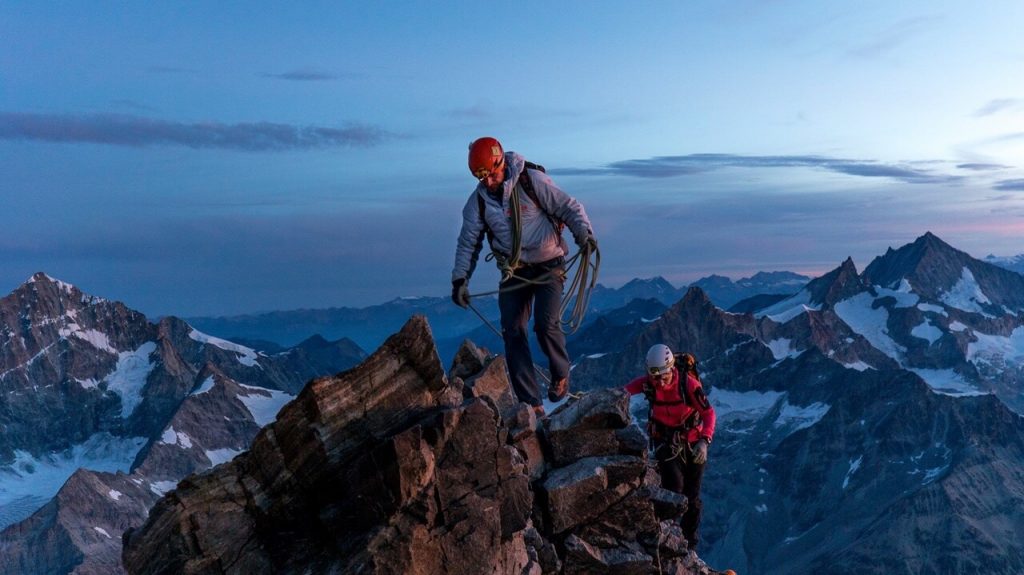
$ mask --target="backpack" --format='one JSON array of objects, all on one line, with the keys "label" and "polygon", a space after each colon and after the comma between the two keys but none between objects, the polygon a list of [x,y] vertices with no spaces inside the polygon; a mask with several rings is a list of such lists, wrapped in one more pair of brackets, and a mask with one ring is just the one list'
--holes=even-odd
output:
[{"label": "backpack", "polygon": [[[529,169],[534,169],[546,174],[544,166],[529,161],[525,161],[525,166],[519,176],[518,185],[521,186],[528,197],[538,209],[544,212],[555,231],[560,237],[566,225],[547,212],[542,208],[528,172]],[[493,235],[484,218],[485,204],[484,198],[481,194],[477,194],[479,217],[484,223],[486,236],[489,244],[493,241]]]}]

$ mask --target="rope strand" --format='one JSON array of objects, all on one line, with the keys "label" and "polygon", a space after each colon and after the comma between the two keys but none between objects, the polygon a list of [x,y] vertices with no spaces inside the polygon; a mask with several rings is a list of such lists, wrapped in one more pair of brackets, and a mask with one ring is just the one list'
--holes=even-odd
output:
[{"label": "rope strand", "polygon": [[[567,335],[572,335],[582,326],[593,289],[596,285],[600,266],[600,251],[587,244],[574,256],[567,261],[564,272],[568,277],[574,265],[578,264],[569,289],[562,297],[559,309],[559,318],[562,331]],[[535,279],[528,279],[517,275],[513,272],[509,272],[508,280],[503,279],[501,283],[506,283],[511,279],[519,279],[519,284],[509,287],[504,287],[494,290],[471,294],[470,298],[481,297],[510,292],[533,285],[541,285],[551,282],[555,275],[554,271],[546,273]],[[571,309],[569,319],[565,319],[566,313]]]}]

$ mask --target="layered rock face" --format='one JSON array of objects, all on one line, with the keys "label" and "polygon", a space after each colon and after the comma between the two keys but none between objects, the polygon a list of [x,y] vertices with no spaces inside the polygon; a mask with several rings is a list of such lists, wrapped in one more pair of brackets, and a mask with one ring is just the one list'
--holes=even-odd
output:
[{"label": "layered rock face", "polygon": [[340,375],[314,380],[257,437],[249,451],[207,473],[188,478],[155,505],[144,525],[125,536],[124,566],[132,574],[194,573],[393,573],[397,574],[556,573],[712,573],[686,546],[677,525],[686,499],[662,489],[646,458],[645,438],[630,422],[628,397],[618,390],[601,390],[569,403],[540,423],[526,406],[513,401],[501,357],[488,361],[486,353],[469,345],[460,350],[450,380],[443,369],[424,317],[415,317],[360,366]]}]

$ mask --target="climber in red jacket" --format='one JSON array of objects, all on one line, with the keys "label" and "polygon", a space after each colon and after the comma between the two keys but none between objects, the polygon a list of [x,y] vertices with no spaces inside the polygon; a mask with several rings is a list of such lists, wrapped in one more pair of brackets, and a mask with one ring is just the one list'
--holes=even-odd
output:
[{"label": "climber in red jacket", "polygon": [[624,387],[632,395],[644,393],[650,404],[648,431],[655,449],[655,455],[664,488],[684,495],[689,501],[681,522],[682,531],[691,549],[695,549],[698,542],[697,532],[701,515],[702,503],[700,497],[701,482],[707,458],[707,451],[714,434],[716,418],[714,409],[707,398],[696,370],[696,361],[691,354],[681,354],[678,368],[675,355],[666,345],[658,344],[650,348],[646,357],[648,374],[635,379]]}]

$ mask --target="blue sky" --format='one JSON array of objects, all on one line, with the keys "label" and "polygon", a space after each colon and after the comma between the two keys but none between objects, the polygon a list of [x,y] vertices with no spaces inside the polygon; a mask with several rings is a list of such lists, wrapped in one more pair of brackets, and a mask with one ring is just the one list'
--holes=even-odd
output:
[{"label": "blue sky", "polygon": [[[467,143],[489,134],[548,169],[558,184],[586,206],[601,244],[601,282],[615,287],[634,277],[664,276],[679,286],[714,272],[738,279],[762,269],[824,274],[850,255],[858,265],[929,230],[974,256],[1024,254],[1024,43],[1019,32],[1024,2],[761,2],[587,2],[493,4],[474,2],[216,3],[0,2],[0,294],[40,271],[152,315],[231,314],[266,310],[376,304],[398,296],[447,294],[460,209],[475,184],[464,165]],[[483,263],[470,288],[493,289],[497,274]]]}]

